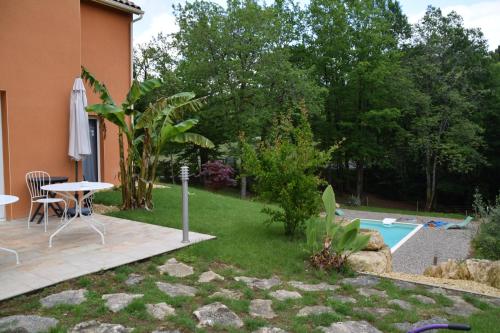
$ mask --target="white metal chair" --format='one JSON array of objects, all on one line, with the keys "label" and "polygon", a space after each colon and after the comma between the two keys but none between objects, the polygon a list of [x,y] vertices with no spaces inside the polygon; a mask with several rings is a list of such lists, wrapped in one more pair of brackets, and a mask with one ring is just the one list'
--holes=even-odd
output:
[{"label": "white metal chair", "polygon": [[47,172],[41,171],[32,171],[27,173],[25,177],[26,181],[30,194],[31,199],[29,216],[28,217],[28,228],[30,228],[30,221],[34,203],[43,204],[44,212],[44,228],[45,232],[47,231],[48,217],[48,210],[49,204],[58,203],[64,203],[64,211],[61,218],[61,222],[66,218],[67,210],[67,205],[65,200],[61,198],[53,198],[49,197],[49,192],[41,189],[41,186],[48,185],[50,184],[50,176]]},{"label": "white metal chair", "polygon": [[81,218],[89,220],[92,223],[102,228],[101,232],[106,235],[106,228],[105,224],[99,221],[94,218],[94,203],[93,205],[94,198],[94,194],[84,193],[84,197],[82,201],[82,213]]}]

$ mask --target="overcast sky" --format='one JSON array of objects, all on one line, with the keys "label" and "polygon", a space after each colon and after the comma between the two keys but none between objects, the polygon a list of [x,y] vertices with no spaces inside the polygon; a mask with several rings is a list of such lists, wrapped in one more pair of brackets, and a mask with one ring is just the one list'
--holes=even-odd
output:
[{"label": "overcast sky", "polygon": [[[463,17],[465,26],[468,27],[480,27],[489,43],[490,49],[495,49],[500,43],[500,0],[400,0],[404,13],[408,16],[411,23],[417,22],[423,15],[427,6],[430,5],[441,8],[445,14],[453,10],[457,12]],[[185,0],[133,0],[136,4],[140,5],[145,12],[144,18],[134,24],[134,43],[144,43],[160,32],[169,33],[175,32],[177,29],[172,11],[172,4],[185,3]],[[226,4],[226,0],[213,0],[222,5]],[[307,4],[308,0],[299,0]]]}]

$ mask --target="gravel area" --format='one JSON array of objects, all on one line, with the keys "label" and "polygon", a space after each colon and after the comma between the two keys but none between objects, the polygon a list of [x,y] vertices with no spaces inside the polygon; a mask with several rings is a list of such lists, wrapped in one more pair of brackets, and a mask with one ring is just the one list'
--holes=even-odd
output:
[{"label": "gravel area", "polygon": [[[470,242],[476,230],[476,226],[471,222],[466,230],[439,230],[422,228],[399,248],[393,255],[393,272],[399,272],[417,274],[422,274],[425,268],[433,264],[434,256],[437,256],[438,263],[451,259],[465,259],[469,256]],[[387,217],[394,218],[413,218],[417,220],[417,223],[424,223],[431,220],[439,220],[453,222],[461,222],[453,219],[419,216],[418,217],[406,215],[372,212],[349,210],[344,210],[347,219],[357,218],[376,219],[380,220]]]}]

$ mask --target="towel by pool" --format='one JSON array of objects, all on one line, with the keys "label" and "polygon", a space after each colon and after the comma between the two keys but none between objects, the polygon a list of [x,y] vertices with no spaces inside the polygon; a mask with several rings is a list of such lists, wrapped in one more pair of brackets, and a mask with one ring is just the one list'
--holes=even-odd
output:
[{"label": "towel by pool", "polygon": [[441,221],[430,221],[426,223],[425,223],[424,227],[427,228],[440,229],[445,227],[448,223],[449,222]]}]

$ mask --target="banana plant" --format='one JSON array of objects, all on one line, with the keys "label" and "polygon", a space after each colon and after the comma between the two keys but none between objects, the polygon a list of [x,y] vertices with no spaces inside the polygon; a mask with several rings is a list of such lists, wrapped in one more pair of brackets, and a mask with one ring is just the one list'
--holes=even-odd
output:
[{"label": "banana plant", "polygon": [[350,255],[363,249],[368,243],[370,236],[360,234],[360,220],[356,219],[345,226],[335,221],[335,215],[336,203],[333,189],[330,184],[323,193],[322,198],[326,214],[325,219],[321,220],[315,219],[308,222],[306,234],[308,248],[312,251],[311,262],[314,266],[329,269],[333,268],[338,270],[345,267],[347,260]]},{"label": "banana plant", "polygon": [[[86,68],[82,67],[82,77],[100,97],[101,103],[87,106],[87,112],[94,112],[98,117],[108,120],[119,128],[120,179],[122,192],[122,203],[123,209],[141,208],[152,209],[152,189],[160,153],[168,143],[192,143],[205,148],[214,148],[213,142],[199,134],[187,132],[197,124],[197,119],[182,120],[185,113],[199,112],[204,103],[204,99],[194,99],[195,95],[189,92],[179,93],[169,97],[163,97],[152,103],[144,110],[134,109],[134,104],[142,97],[162,85],[161,80],[152,79],[141,82],[134,80],[124,101],[120,104],[116,104],[112,98],[105,84],[98,81]],[[126,140],[126,148],[124,142],[124,136]]]}]

